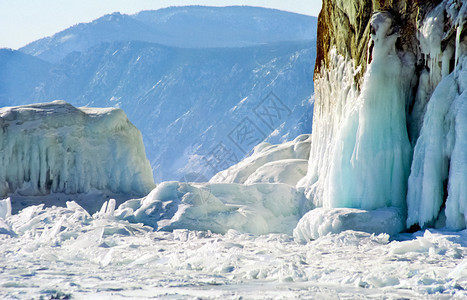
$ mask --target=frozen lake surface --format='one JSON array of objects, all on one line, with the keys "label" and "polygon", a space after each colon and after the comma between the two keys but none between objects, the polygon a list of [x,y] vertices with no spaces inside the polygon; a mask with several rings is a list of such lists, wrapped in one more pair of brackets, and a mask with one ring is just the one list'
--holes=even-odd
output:
[{"label": "frozen lake surface", "polygon": [[0,267],[0,297],[6,299],[54,298],[95,299],[149,298],[176,299],[184,298],[265,299],[315,298],[324,299],[372,299],[397,299],[401,298],[420,299],[465,299],[467,295],[467,231],[447,232],[432,230],[397,236],[392,242],[386,234],[376,236],[361,232],[349,231],[325,236],[305,244],[297,243],[290,235],[276,234],[257,236],[231,230],[224,235],[198,231],[178,230],[171,232],[154,232],[152,228],[115,219],[109,210],[90,215],[75,202],[68,202],[68,208],[56,207],[31,206],[12,216],[0,216]]}]

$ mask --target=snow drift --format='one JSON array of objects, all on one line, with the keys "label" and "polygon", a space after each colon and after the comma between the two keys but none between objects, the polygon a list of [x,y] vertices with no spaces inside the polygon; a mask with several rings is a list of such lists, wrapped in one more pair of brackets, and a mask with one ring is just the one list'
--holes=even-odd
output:
[{"label": "snow drift", "polygon": [[170,231],[177,229],[202,230],[225,234],[230,229],[256,234],[281,233],[291,234],[301,216],[311,208],[303,194],[291,186],[284,184],[260,184],[246,185],[230,183],[197,183],[163,182],[146,197],[141,199],[130,200],[121,205],[115,213],[118,218],[151,226],[157,230]]},{"label": "snow drift", "polygon": [[110,108],[76,108],[62,100],[49,103],[0,108],[0,169],[0,195],[16,192],[23,195],[42,195],[52,193],[85,193],[93,189],[110,191],[116,193],[132,194],[141,196],[147,194],[154,186],[151,168],[146,157],[140,132],[130,123],[122,110]]},{"label": "snow drift", "polygon": [[307,161],[309,157],[310,147],[310,135],[304,134],[299,136],[292,141],[276,145],[272,145],[264,142],[256,146],[253,151],[252,155],[247,157],[238,163],[225,170],[218,173],[211,178],[210,183],[237,183],[242,184],[265,183],[284,183],[295,186],[298,181],[306,175]]}]

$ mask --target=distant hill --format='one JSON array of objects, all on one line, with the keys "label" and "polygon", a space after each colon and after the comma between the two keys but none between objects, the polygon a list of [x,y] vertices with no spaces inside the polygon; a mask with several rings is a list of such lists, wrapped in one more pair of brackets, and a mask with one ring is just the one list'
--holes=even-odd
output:
[{"label": "distant hill", "polygon": [[69,28],[54,35],[31,43],[20,49],[22,52],[36,56],[50,62],[57,62],[68,54],[74,51],[83,51],[102,42],[125,41],[142,41],[187,48],[236,47],[258,45],[276,42],[312,40],[316,37],[317,18],[270,9],[244,6],[218,7],[187,6],[189,7],[174,7],[152,11],[144,11],[134,15],[128,15],[117,13],[106,15],[89,23],[82,23]]}]

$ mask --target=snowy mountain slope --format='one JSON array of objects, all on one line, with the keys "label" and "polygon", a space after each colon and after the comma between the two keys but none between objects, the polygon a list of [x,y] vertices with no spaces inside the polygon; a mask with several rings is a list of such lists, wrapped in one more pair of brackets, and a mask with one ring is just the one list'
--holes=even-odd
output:
[{"label": "snowy mountain slope", "polygon": [[8,49],[0,49],[0,107],[10,105],[24,103],[26,99],[30,97],[32,90],[40,85],[40,83],[48,74],[52,66],[51,64],[38,58],[25,54],[21,52]]},{"label": "snowy mountain slope", "polygon": [[[32,68],[26,69],[35,80],[29,80],[27,85],[20,85],[21,79],[0,81],[0,90],[8,90],[1,105],[18,105],[62,99],[76,106],[121,107],[131,120],[142,132],[148,156],[154,169],[156,181],[180,179],[182,175],[195,172],[207,178],[237,162],[259,142],[265,140],[275,143],[293,139],[297,136],[311,131],[312,102],[311,97],[313,92],[312,73],[315,57],[316,18],[269,9],[249,7],[227,7],[221,8],[192,6],[168,8],[156,11],[147,11],[131,16],[114,13],[85,24],[79,24],[48,38],[36,41],[20,50],[55,63],[38,71]],[[233,138],[237,133],[248,125],[254,129],[252,140]],[[212,163],[213,154],[221,147],[227,154],[216,163]],[[3,78],[14,78],[15,68],[4,71]],[[32,60],[31,56],[25,56],[24,60]]]},{"label": "snowy mountain slope", "polygon": [[[311,130],[311,118],[312,70],[314,63],[314,44],[306,42],[282,43],[250,47],[233,48],[185,49],[140,42],[103,43],[82,53],[72,53],[55,66],[37,87],[31,91],[31,96],[16,100],[14,104],[24,104],[33,99],[36,103],[53,99],[62,99],[77,106],[118,107],[124,110],[133,124],[142,132],[147,154],[155,171],[156,181],[180,179],[183,174],[197,172],[208,178],[219,171],[237,162],[259,142],[266,139],[277,143]],[[245,124],[244,119],[255,126],[254,141],[246,145],[239,145],[232,135],[239,125]],[[221,143],[235,158],[214,165],[206,161]],[[275,118],[261,119],[262,111],[272,104],[279,105],[278,109],[272,109]]]},{"label": "snowy mountain slope", "polygon": [[316,38],[316,18],[307,16],[264,8],[246,7],[212,7],[190,6],[188,7],[174,7],[153,11],[145,11],[132,16],[115,13],[104,16],[92,22],[79,24],[46,38],[31,43],[19,50],[25,53],[30,54],[51,62],[57,62],[68,54],[75,51],[81,52],[102,42],[123,41],[142,41],[162,44],[179,47],[195,48],[218,47],[236,47],[258,45],[275,42],[288,41],[301,41]]},{"label": "snowy mountain slope", "polygon": [[0,154],[0,195],[4,196],[9,193],[16,193],[29,196],[46,195],[53,193],[64,193],[68,194],[87,193],[95,189],[124,194],[140,196],[147,194],[154,186],[151,169],[145,154],[140,133],[128,120],[123,111],[112,108],[76,108],[63,101],[53,101],[55,102],[13,107],[0,108]]}]

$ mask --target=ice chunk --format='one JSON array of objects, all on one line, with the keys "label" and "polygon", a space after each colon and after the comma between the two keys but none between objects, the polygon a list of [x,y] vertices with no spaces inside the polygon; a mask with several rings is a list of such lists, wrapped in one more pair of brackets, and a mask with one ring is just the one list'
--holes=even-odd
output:
[{"label": "ice chunk", "polygon": [[404,229],[404,216],[401,209],[392,207],[390,208],[382,208],[375,210],[365,210],[346,208],[317,208],[305,214],[299,222],[293,233],[295,239],[301,241],[308,241],[313,240],[331,233],[339,233],[348,230],[359,231],[377,234],[386,233],[390,235],[394,235],[400,232]]},{"label": "ice chunk", "polygon": [[311,208],[303,194],[290,185],[284,184],[256,184],[248,185],[220,183],[204,184],[193,184],[174,182],[166,182],[161,184],[139,203],[139,208],[135,202],[122,204],[116,212],[116,215],[122,218],[152,226],[160,230],[188,229],[193,230],[208,230],[218,233],[224,233],[231,229],[258,234],[262,234],[274,232],[283,233],[291,233],[301,216]]},{"label": "ice chunk", "polygon": [[5,219],[11,216],[12,209],[11,206],[11,202],[10,198],[6,198],[8,199],[0,200],[0,219]]},{"label": "ice chunk", "polygon": [[99,212],[97,212],[92,216],[95,218],[110,218],[114,216],[116,205],[116,201],[115,199],[111,199],[108,201],[104,202]]},{"label": "ice chunk", "polygon": [[85,193],[92,189],[105,190],[125,194],[146,195],[154,186],[151,168],[148,160],[146,159],[141,134],[128,120],[125,114],[119,109],[76,108],[63,101],[55,101],[50,103],[0,108],[0,126],[4,129],[0,133],[0,150],[2,154],[0,161],[0,195],[15,191],[24,195],[41,195],[58,192],[71,193]]}]

